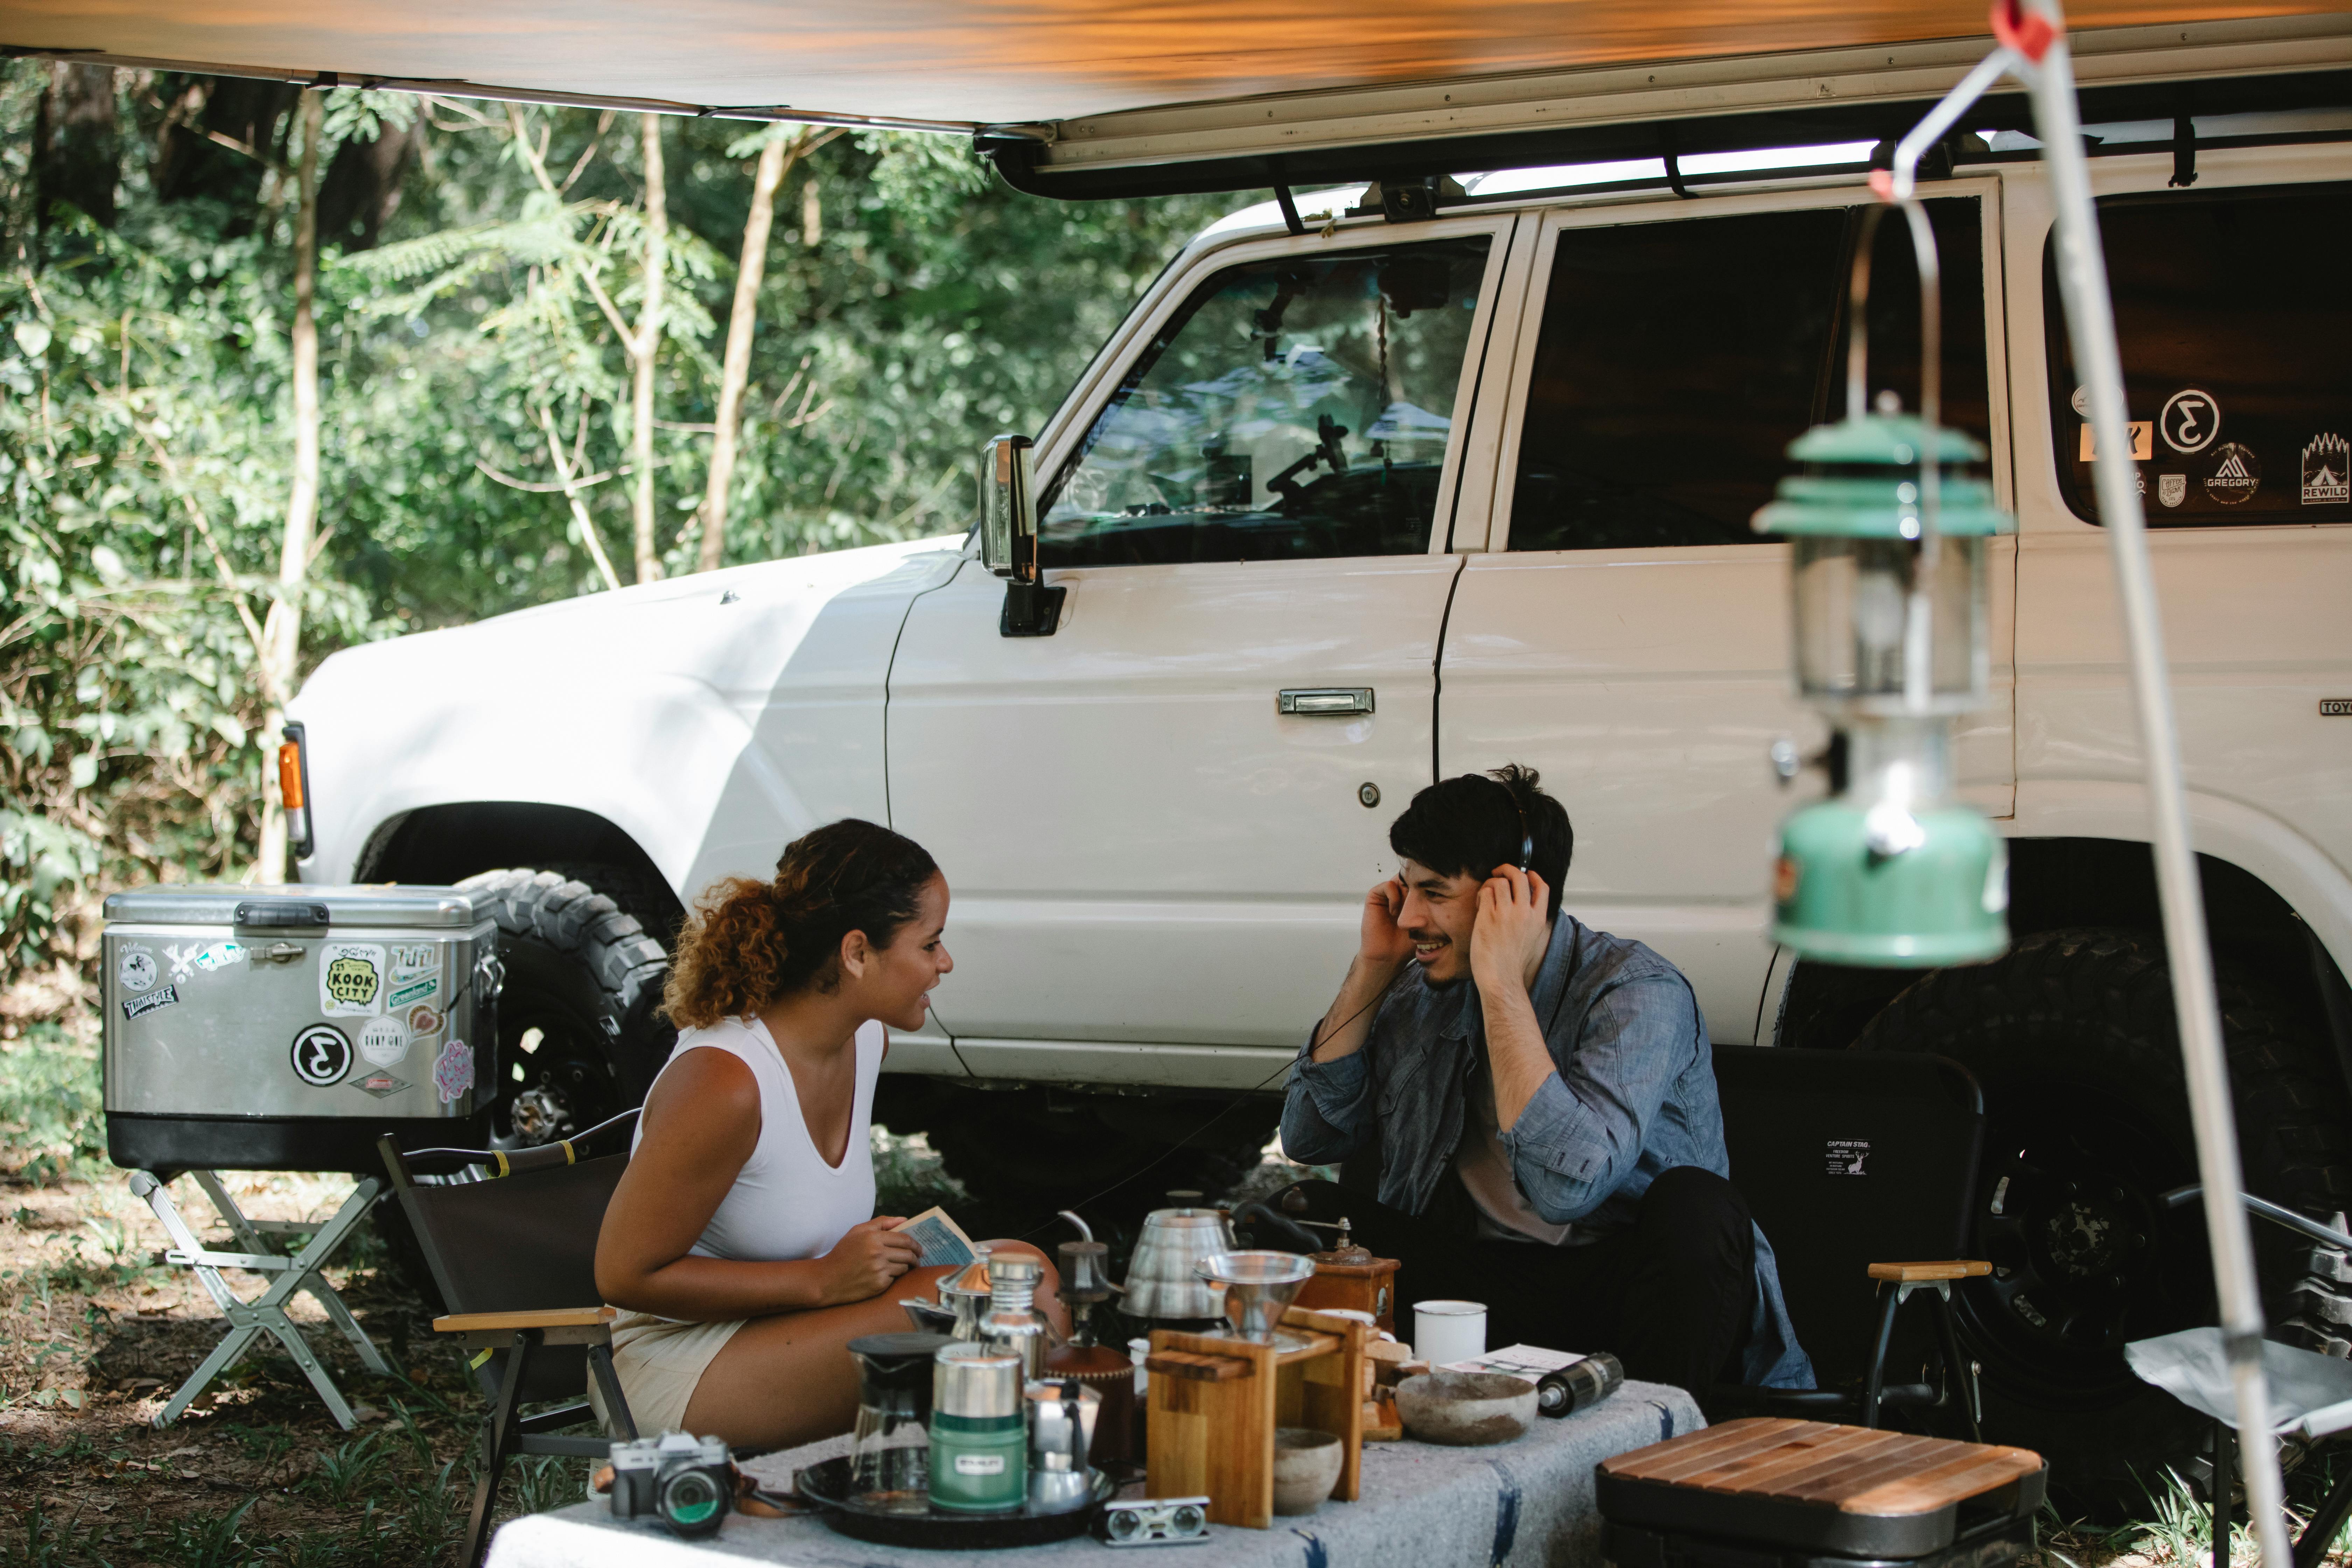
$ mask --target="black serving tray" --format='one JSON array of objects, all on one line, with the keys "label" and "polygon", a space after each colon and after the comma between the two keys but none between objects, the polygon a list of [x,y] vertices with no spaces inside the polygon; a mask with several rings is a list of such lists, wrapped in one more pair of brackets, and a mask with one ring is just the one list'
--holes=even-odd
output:
[{"label": "black serving tray", "polygon": [[1044,1544],[1085,1534],[1117,1485],[1099,1469],[1093,1470],[1093,1500],[1079,1509],[1051,1514],[1032,1514],[1026,1510],[996,1514],[968,1514],[933,1508],[921,1515],[866,1509],[849,1497],[849,1459],[840,1457],[798,1470],[794,1487],[800,1498],[814,1507],[830,1528],[853,1538],[876,1543],[922,1549],[989,1550]]}]

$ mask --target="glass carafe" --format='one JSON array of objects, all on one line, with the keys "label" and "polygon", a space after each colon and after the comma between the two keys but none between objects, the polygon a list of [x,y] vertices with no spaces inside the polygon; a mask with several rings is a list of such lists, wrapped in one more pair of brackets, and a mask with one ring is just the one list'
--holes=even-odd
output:
[{"label": "glass carafe", "polygon": [[860,1391],[850,1456],[851,1495],[864,1506],[895,1512],[922,1513],[929,1510],[929,1419],[933,1361],[938,1349],[952,1342],[941,1334],[906,1332],[865,1336],[850,1341],[847,1347],[858,1370]]}]

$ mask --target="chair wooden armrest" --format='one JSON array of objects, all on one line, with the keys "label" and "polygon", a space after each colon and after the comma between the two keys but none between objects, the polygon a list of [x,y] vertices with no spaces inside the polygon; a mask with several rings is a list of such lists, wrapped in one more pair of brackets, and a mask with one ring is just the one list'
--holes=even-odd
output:
[{"label": "chair wooden armrest", "polygon": [[450,1314],[433,1320],[436,1332],[462,1336],[460,1342],[470,1348],[503,1348],[511,1343],[516,1331],[528,1329],[541,1330],[543,1344],[592,1344],[610,1342],[611,1326],[618,1314],[614,1307],[598,1306],[502,1312]]},{"label": "chair wooden armrest", "polygon": [[1868,1277],[1875,1280],[1901,1283],[1916,1283],[1951,1280],[1990,1275],[1991,1266],[1988,1260],[1952,1260],[1906,1262],[1874,1262],[1867,1266]]}]

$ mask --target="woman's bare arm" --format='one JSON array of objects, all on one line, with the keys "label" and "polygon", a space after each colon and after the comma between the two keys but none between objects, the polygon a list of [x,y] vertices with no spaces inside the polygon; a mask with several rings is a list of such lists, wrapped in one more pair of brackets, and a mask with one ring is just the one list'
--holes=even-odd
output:
[{"label": "woman's bare arm", "polygon": [[716,1321],[865,1300],[887,1289],[919,1257],[915,1242],[888,1229],[898,1217],[883,1215],[855,1227],[823,1258],[782,1262],[752,1262],[711,1258],[688,1254],[755,1148],[761,1131],[760,1095],[751,1068],[725,1050],[691,1049],[661,1076],[644,1110],[644,1134],[605,1215],[597,1247],[595,1270],[599,1292],[609,1304],[684,1321]]}]

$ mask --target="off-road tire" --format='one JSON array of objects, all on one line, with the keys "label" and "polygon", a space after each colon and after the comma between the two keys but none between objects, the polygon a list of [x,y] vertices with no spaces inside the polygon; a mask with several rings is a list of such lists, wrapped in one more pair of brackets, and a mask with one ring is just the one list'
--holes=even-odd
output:
[{"label": "off-road tire", "polygon": [[[2157,1194],[2199,1179],[2168,970],[2160,936],[2115,930],[2063,930],[2032,935],[1991,963],[1935,972],[1906,989],[1867,1026],[1853,1048],[1935,1052],[1964,1062],[1983,1084],[1988,1121],[1969,1254],[1993,1261],[1996,1275],[1955,1292],[1965,1352],[1982,1363],[1987,1438],[2034,1448],[2052,1460],[2053,1484],[2078,1507],[2139,1506],[2168,1464],[2184,1473],[2209,1425],[2128,1372],[2122,1343],[2215,1321],[2210,1257],[2198,1208],[2166,1209]],[[2228,969],[2217,978],[2247,1187],[2287,1206],[2324,1215],[2352,1201],[2352,1131],[2328,1055],[2294,1017]],[[2288,1295],[2308,1250],[2276,1226],[2256,1225],[2255,1243],[2273,1322],[2302,1303]]]},{"label": "off-road tire", "polygon": [[[595,884],[610,879],[640,903],[650,896],[616,868],[566,867],[561,871],[510,868],[480,873],[460,885],[491,891],[507,981],[499,1001],[494,1136],[507,1146],[547,1142],[578,1132],[641,1102],[674,1043],[677,1032],[657,1013],[669,953],[616,899]],[[521,1128],[514,1121],[518,1100],[534,1090],[539,1107],[556,1106],[557,1114],[527,1115]],[[533,1028],[540,1032],[533,1051],[522,1050],[523,1039]]]}]

